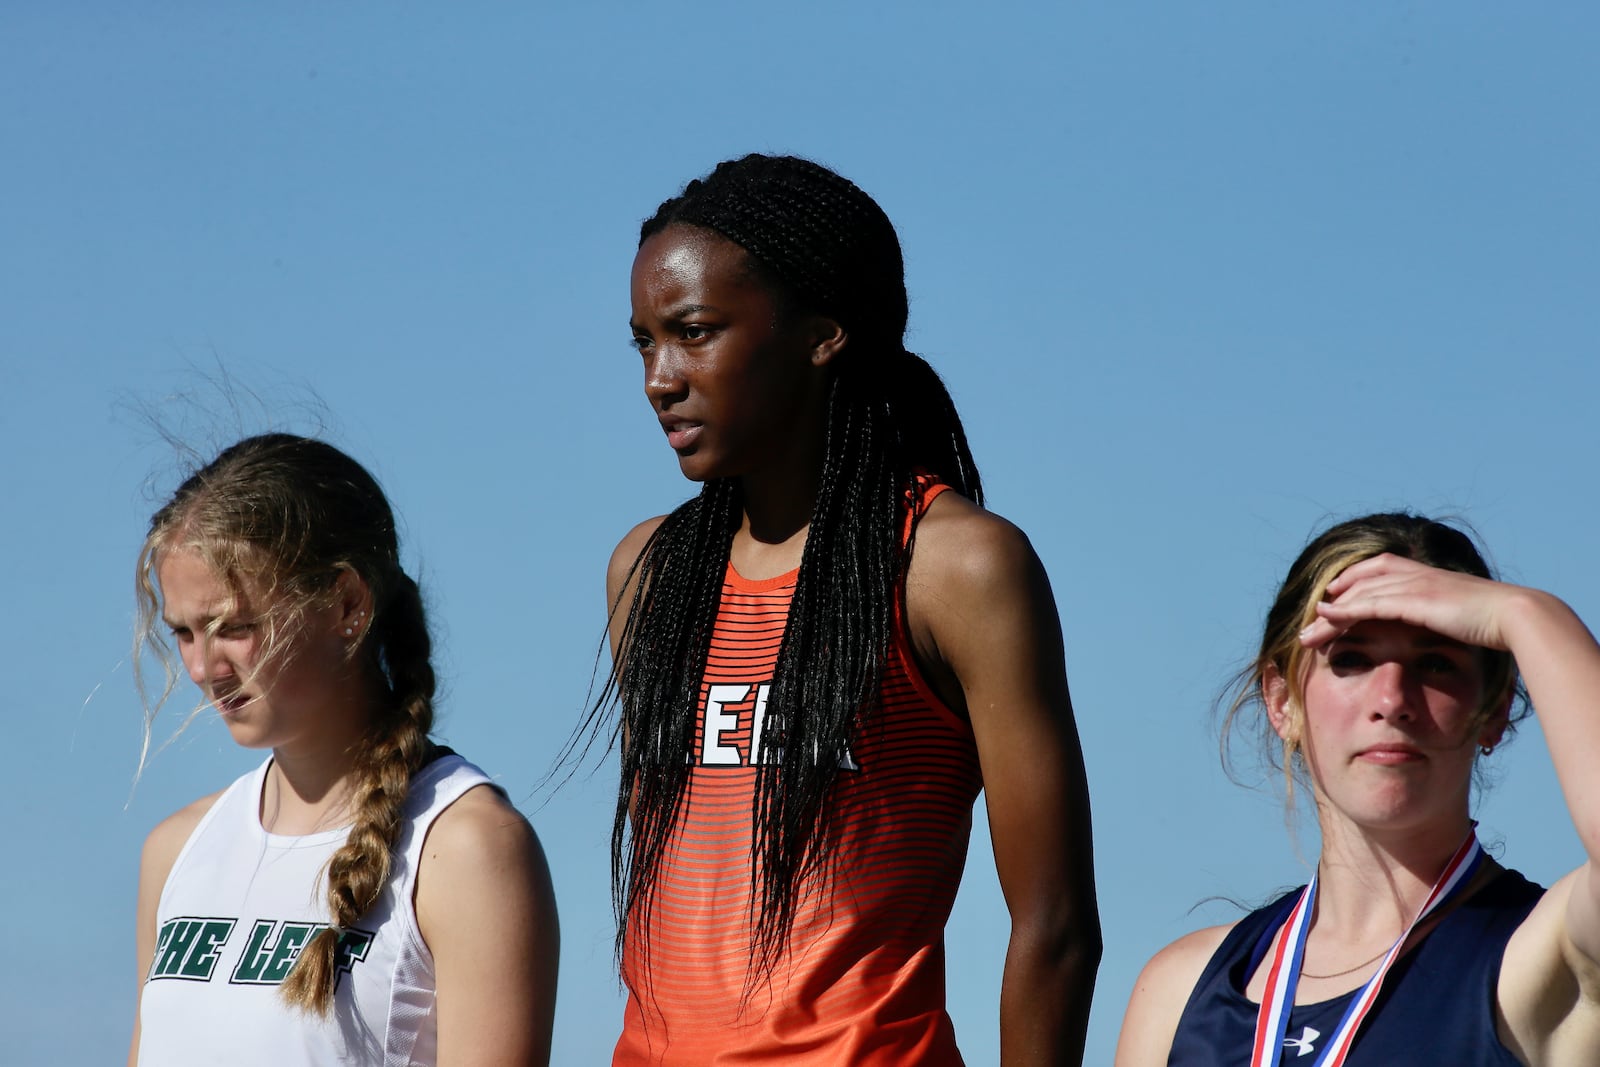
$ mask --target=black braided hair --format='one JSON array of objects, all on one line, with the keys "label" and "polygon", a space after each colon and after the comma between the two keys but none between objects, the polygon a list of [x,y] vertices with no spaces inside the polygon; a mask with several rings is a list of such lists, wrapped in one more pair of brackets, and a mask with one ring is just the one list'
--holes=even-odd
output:
[{"label": "black braided hair", "polygon": [[[800,885],[809,877],[829,878],[834,840],[830,816],[839,758],[870,722],[892,639],[893,613],[910,554],[902,529],[907,508],[920,505],[922,471],[982,504],[981,483],[959,417],[942,381],[925,361],[903,348],[908,309],[901,250],[893,225],[872,198],[841,175],[808,160],[754,154],[722,163],[669,200],[642,226],[640,244],[671,226],[702,227],[740,245],[782,309],[825,316],[841,324],[849,339],[833,361],[826,411],[825,453],[793,599],[777,660],[755,788],[751,966],[746,993],[783,951]],[[617,660],[588,721],[591,738],[613,693],[621,695],[622,767],[612,838],[613,893],[620,954],[630,924],[647,920],[664,854],[681,810],[713,624],[732,539],[743,513],[739,486],[734,480],[712,480],[659,524],[635,563]],[[648,944],[636,945],[649,972]]]}]

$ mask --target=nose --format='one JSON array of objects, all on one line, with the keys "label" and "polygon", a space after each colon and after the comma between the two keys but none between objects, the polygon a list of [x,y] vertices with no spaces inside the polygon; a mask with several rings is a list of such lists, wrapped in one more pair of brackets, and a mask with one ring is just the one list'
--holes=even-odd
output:
[{"label": "nose", "polygon": [[194,684],[204,690],[209,682],[213,683],[231,673],[231,669],[226,657],[221,654],[215,641],[202,634],[184,644],[181,655],[188,674]]},{"label": "nose", "polygon": [[669,344],[659,344],[651,348],[645,359],[645,392],[654,407],[659,409],[668,406],[673,400],[680,399],[686,391],[678,357]]},{"label": "nose", "polygon": [[1414,685],[1403,664],[1391,661],[1378,664],[1370,673],[1370,694],[1374,716],[1389,719],[1407,720],[1413,717],[1414,710],[1413,701]]}]

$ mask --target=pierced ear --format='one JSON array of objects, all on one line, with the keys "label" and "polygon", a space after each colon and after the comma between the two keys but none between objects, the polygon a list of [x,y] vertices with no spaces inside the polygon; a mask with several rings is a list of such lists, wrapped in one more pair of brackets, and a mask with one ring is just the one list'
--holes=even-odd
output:
[{"label": "pierced ear", "polygon": [[1510,710],[1515,697],[1515,693],[1508,693],[1500,703],[1483,727],[1478,740],[1479,747],[1485,750],[1491,750],[1501,742],[1509,726]]},{"label": "pierced ear", "polygon": [[1275,666],[1269,664],[1263,671],[1261,686],[1262,697],[1270,724],[1282,741],[1289,742],[1296,740],[1298,731],[1290,706],[1291,700],[1287,681]]},{"label": "pierced ear", "polygon": [[372,610],[372,595],[370,587],[362,577],[346,564],[340,568],[334,587],[335,622],[341,635],[348,639],[359,639],[370,625]]},{"label": "pierced ear", "polygon": [[831,318],[817,316],[812,319],[813,325],[811,356],[812,366],[822,367],[831,362],[845,346],[848,340],[848,333],[840,324]]}]

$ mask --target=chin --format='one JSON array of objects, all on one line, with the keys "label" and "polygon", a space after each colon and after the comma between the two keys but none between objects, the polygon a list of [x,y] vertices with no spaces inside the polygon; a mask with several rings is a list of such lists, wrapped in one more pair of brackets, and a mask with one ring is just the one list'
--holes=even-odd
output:
[{"label": "chin", "polygon": [[245,724],[230,722],[227,727],[231,738],[238,747],[254,750],[264,750],[273,747],[271,741],[262,735],[260,731]]},{"label": "chin", "polygon": [[1363,828],[1375,833],[1408,833],[1426,829],[1442,819],[1450,817],[1428,798],[1404,798],[1385,804],[1369,804],[1364,811],[1353,812],[1355,819]]},{"label": "chin", "polygon": [[697,484],[734,476],[720,467],[715,461],[690,452],[690,454],[678,456],[679,472],[688,480]]}]

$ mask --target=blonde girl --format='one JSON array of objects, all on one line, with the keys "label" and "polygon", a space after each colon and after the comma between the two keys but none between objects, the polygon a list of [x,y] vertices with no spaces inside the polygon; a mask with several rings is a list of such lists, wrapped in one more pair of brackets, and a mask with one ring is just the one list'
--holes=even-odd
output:
[{"label": "blonde girl", "polygon": [[325,442],[272,433],[238,442],[188,479],[153,519],[138,564],[142,643],[153,643],[170,663],[166,630],[185,671],[238,744],[268,753],[261,765],[222,792],[202,798],[158,824],[143,847],[136,938],[142,981],[129,1064],[543,1064],[548,1061],[557,965],[557,921],[548,870],[533,830],[479,769],[430,740],[435,682],[423,604],[417,585],[400,567],[393,514],[378,484],[359,464]]}]

